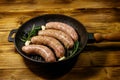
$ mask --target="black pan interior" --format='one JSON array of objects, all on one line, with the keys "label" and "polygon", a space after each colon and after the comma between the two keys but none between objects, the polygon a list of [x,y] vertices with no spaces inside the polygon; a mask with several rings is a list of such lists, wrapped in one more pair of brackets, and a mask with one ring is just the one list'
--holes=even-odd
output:
[{"label": "black pan interior", "polygon": [[23,24],[18,30],[15,36],[15,44],[18,52],[24,57],[33,61],[37,62],[41,62],[43,61],[37,59],[41,57],[37,56],[38,57],[29,56],[25,55],[23,51],[21,49],[23,45],[24,47],[24,42],[22,42],[20,38],[27,32],[30,31],[33,25],[39,26],[44,25],[48,22],[52,22],[57,21],[65,23],[73,27],[77,32],[79,36],[79,40],[81,44],[80,43],[80,47],[81,49],[73,56],[71,57],[73,57],[77,55],[82,51],[86,44],[88,39],[87,37],[87,33],[86,30],[82,24],[76,20],[68,16],[57,14],[48,14],[40,16],[39,16],[32,19]]}]

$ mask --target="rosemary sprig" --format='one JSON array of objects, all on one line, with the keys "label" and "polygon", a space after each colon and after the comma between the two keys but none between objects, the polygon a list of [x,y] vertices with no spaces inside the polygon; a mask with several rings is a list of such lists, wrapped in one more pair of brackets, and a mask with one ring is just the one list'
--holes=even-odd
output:
[{"label": "rosemary sprig", "polygon": [[31,30],[27,33],[27,36],[23,35],[21,39],[23,42],[30,41],[31,37],[35,36],[36,34],[37,36],[38,31],[42,29],[41,28],[39,25],[38,27],[34,25],[33,25]]},{"label": "rosemary sprig", "polygon": [[78,51],[80,43],[78,42],[80,41],[76,41],[74,44],[74,46],[72,50],[70,52],[70,56],[72,56]]}]

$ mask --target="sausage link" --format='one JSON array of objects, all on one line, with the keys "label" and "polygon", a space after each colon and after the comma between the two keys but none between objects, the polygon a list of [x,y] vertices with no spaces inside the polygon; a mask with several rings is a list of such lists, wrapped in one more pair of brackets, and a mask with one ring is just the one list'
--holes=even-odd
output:
[{"label": "sausage link", "polygon": [[41,56],[45,59],[46,62],[55,62],[56,60],[56,59],[53,52],[51,51],[53,50],[51,50],[47,47],[43,45],[29,45],[27,46],[23,46],[22,49],[26,54],[37,54]]},{"label": "sausage link", "polygon": [[66,48],[72,48],[74,44],[74,42],[71,37],[62,31],[53,29],[48,29],[46,30],[40,30],[38,33],[38,35],[42,35],[54,37],[55,38],[62,42]]},{"label": "sausage link", "polygon": [[47,36],[35,36],[31,38],[31,42],[35,44],[41,44],[46,45],[52,48],[54,51],[57,57],[60,58],[64,56],[65,52],[63,45],[57,40],[55,38]]},{"label": "sausage link", "polygon": [[67,24],[60,22],[48,22],[46,25],[46,29],[57,29],[62,31],[66,33],[70,36],[71,36],[71,37],[74,41],[78,40],[78,36],[74,28],[71,26]]}]

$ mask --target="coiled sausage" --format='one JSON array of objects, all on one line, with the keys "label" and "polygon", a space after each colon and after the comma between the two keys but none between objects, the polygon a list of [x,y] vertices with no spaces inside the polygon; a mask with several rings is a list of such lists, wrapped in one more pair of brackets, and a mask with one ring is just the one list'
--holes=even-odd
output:
[{"label": "coiled sausage", "polygon": [[55,38],[62,42],[66,48],[72,48],[74,44],[74,43],[71,37],[62,31],[53,29],[49,29],[45,30],[40,30],[38,33],[38,35],[50,36]]},{"label": "coiled sausage", "polygon": [[52,48],[54,51],[57,57],[60,58],[64,56],[65,52],[63,45],[57,40],[55,38],[47,36],[35,36],[31,38],[31,42],[35,44],[41,44],[46,45]]},{"label": "coiled sausage", "polygon": [[62,31],[66,33],[70,36],[71,36],[71,37],[74,41],[78,40],[78,36],[75,30],[74,31],[74,27],[73,29],[70,25],[60,22],[48,22],[46,25],[46,29],[57,29]]},{"label": "coiled sausage", "polygon": [[25,53],[30,54],[37,54],[41,56],[45,59],[46,62],[55,62],[56,60],[56,59],[53,52],[51,51],[53,50],[51,50],[47,47],[43,45],[29,45],[27,46],[23,46],[22,49]]}]

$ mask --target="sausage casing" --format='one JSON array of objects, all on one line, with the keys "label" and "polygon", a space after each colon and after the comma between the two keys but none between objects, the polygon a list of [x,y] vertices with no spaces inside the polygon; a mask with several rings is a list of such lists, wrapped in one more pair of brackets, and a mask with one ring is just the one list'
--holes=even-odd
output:
[{"label": "sausage casing", "polygon": [[74,41],[78,40],[78,36],[74,28],[67,24],[60,22],[48,22],[46,25],[46,29],[57,29],[62,31],[66,33],[70,36],[71,36],[71,37]]},{"label": "sausage casing", "polygon": [[22,49],[26,54],[37,54],[41,56],[45,59],[46,62],[55,62],[56,60],[56,59],[53,52],[51,51],[53,50],[51,50],[47,47],[43,45],[29,45],[27,46],[23,46]]},{"label": "sausage casing", "polygon": [[56,39],[52,37],[46,36],[35,36],[31,38],[31,42],[35,44],[41,44],[46,45],[52,48],[54,51],[57,57],[60,58],[64,56],[65,52],[63,45]]},{"label": "sausage casing", "polygon": [[62,42],[66,48],[72,48],[74,44],[74,42],[71,37],[62,31],[53,29],[49,29],[45,30],[40,30],[38,33],[38,35],[50,36],[55,38]]}]

